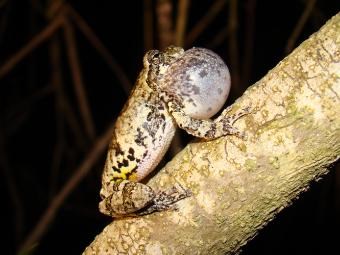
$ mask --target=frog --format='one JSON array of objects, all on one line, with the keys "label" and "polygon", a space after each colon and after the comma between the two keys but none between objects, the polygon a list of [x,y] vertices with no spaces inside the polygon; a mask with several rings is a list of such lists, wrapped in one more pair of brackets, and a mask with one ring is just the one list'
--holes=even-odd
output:
[{"label": "frog", "polygon": [[249,113],[249,106],[234,113],[230,113],[231,107],[226,107],[215,120],[210,119],[225,105],[230,89],[230,75],[228,67],[218,55],[209,49],[194,47],[185,51],[182,47],[170,46],[162,51],[156,50],[150,50],[143,56],[143,67],[139,75],[128,99],[116,120],[102,176],[102,186],[100,192],[99,210],[104,214],[114,218],[142,216],[171,209],[177,210],[177,201],[193,196],[191,191],[178,183],[168,190],[155,190],[143,182],[155,169],[166,153],[175,134],[177,128],[183,129],[190,135],[207,140],[215,139],[227,135],[234,135],[243,139],[245,134],[233,126],[235,122],[243,116]]}]

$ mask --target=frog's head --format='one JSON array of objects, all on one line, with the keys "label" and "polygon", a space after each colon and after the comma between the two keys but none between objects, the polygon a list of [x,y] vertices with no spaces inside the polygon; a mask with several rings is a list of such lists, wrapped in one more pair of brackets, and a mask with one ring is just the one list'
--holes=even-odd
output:
[{"label": "frog's head", "polygon": [[161,78],[167,71],[168,68],[178,59],[184,54],[184,49],[180,47],[174,46],[168,46],[164,51],[152,50],[148,51],[145,55],[143,60],[144,68],[147,72],[147,78],[146,80],[148,84],[153,90],[158,91],[159,89],[158,82]]}]

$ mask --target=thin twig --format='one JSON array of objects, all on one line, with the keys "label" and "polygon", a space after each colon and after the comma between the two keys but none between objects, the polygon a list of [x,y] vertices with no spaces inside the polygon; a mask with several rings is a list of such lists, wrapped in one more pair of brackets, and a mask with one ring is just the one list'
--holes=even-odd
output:
[{"label": "thin twig", "polygon": [[53,35],[56,30],[63,24],[63,18],[62,16],[58,16],[53,20],[52,20],[46,28],[45,28],[37,35],[32,39],[16,53],[9,58],[0,68],[0,79],[6,75],[13,67],[31,52],[52,35]]},{"label": "thin twig", "polygon": [[21,124],[26,120],[33,104],[49,95],[53,93],[53,89],[52,86],[46,86],[32,93],[28,98],[24,99],[23,99],[17,104],[13,106],[7,111],[6,112],[4,118],[5,118],[7,135],[10,136],[16,132]]},{"label": "thin twig", "polygon": [[157,23],[158,33],[159,45],[159,49],[162,50],[168,46],[174,43],[174,35],[172,18],[173,10],[173,6],[171,1],[169,0],[158,0],[157,3],[156,7]]},{"label": "thin twig", "polygon": [[186,41],[185,43],[186,47],[187,47],[191,46],[198,37],[208,26],[223,8],[227,1],[228,0],[218,0],[214,2],[206,13],[205,16],[200,19],[194,27],[188,34],[186,37]]},{"label": "thin twig", "polygon": [[49,205],[41,217],[38,223],[28,235],[25,240],[21,246],[20,250],[26,254],[35,244],[37,242],[41,239],[44,234],[53,220],[57,212],[62,205],[65,200],[70,194],[77,186],[80,182],[89,172],[97,161],[105,151],[110,140],[111,140],[112,134],[114,127],[113,123],[96,141],[92,148],[84,158],[83,162],[79,166],[74,172],[73,176],[68,180],[59,192],[54,198]]},{"label": "thin twig", "polygon": [[72,132],[77,144],[78,148],[82,149],[86,147],[86,143],[87,143],[84,138],[84,134],[73,108],[64,93],[62,95],[62,109],[65,116],[66,121]]},{"label": "thin twig", "polygon": [[[50,51],[51,55],[52,75],[52,84],[55,90],[56,102],[56,114],[59,115],[59,121],[60,123],[63,115],[75,139],[77,147],[81,150],[87,147],[86,142],[84,135],[83,130],[79,124],[79,122],[75,113],[65,94],[62,84],[64,84],[62,78],[63,78],[62,73],[60,54],[61,56],[60,48],[60,44],[59,37],[55,36],[52,41]],[[50,0],[46,15],[47,19],[51,19],[59,13],[63,14],[65,17],[69,18],[72,14],[73,10],[70,5],[63,0]],[[52,164],[52,173],[53,171],[53,166],[57,167],[58,156],[57,155]],[[59,147],[55,148],[58,152]],[[58,130],[62,127],[58,126]],[[61,123],[57,124],[61,126]]]},{"label": "thin twig", "polygon": [[68,12],[70,18],[72,18],[75,23],[80,30],[93,46],[101,56],[111,69],[118,79],[124,90],[127,95],[131,91],[132,85],[126,74],[120,66],[115,60],[112,56],[110,52],[104,45],[100,40],[92,29],[80,15],[69,5],[67,5]]},{"label": "thin twig", "polygon": [[52,161],[50,174],[49,189],[49,197],[52,198],[56,191],[59,172],[62,159],[64,144],[64,127],[63,104],[63,100],[64,98],[62,84],[63,84],[61,63],[60,52],[60,42],[59,37],[56,35],[52,38],[49,49],[50,56],[51,70],[51,83],[54,88],[55,93],[55,97],[56,127],[57,136],[56,143],[54,149]]},{"label": "thin twig", "polygon": [[178,12],[176,24],[175,41],[175,45],[178,46],[183,46],[184,44],[184,35],[186,30],[187,16],[188,9],[190,2],[190,0],[180,0],[178,6]]},{"label": "thin twig", "polygon": [[63,153],[65,145],[64,136],[65,132],[64,131],[64,121],[61,112],[60,112],[56,114],[57,122],[57,128],[56,133],[57,131],[56,138],[57,136],[56,144],[55,144],[53,152],[49,177],[48,194],[48,198],[50,201],[54,197],[57,190],[60,171],[63,157]]},{"label": "thin twig", "polygon": [[77,46],[73,28],[72,24],[65,18],[63,26],[64,30],[64,34],[68,58],[69,63],[73,80],[73,83],[82,118],[84,123],[86,132],[90,139],[93,140],[95,137],[95,129],[90,109],[87,99],[85,88],[83,81],[81,69],[78,56],[77,50]]},{"label": "thin twig", "polygon": [[306,5],[304,10],[294,29],[287,42],[286,49],[285,47],[285,52],[286,54],[290,53],[295,45],[297,39],[300,34],[310,15],[311,14],[316,2],[316,0],[308,0],[310,1],[306,1]]},{"label": "thin twig", "polygon": [[153,48],[153,19],[152,4],[152,0],[144,0],[144,17],[143,15],[144,21],[144,46],[145,50],[149,50]]},{"label": "thin twig", "polygon": [[65,11],[64,6],[65,8],[65,1],[63,0],[51,0],[49,1],[48,2],[48,7],[46,8],[45,15],[48,19],[52,19],[57,14]]}]

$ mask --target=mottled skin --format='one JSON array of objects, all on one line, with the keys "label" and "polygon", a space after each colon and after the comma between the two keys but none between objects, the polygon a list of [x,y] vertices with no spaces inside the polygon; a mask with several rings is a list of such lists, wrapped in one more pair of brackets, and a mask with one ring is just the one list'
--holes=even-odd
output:
[{"label": "mottled skin", "polygon": [[102,188],[100,193],[102,200],[99,205],[101,212],[113,217],[136,216],[173,208],[173,203],[190,196],[190,192],[179,185],[169,190],[156,192],[146,185],[139,182],[151,172],[152,172],[167,151],[177,126],[195,136],[207,139],[211,139],[230,134],[242,136],[232,125],[239,118],[249,112],[247,108],[234,115],[228,115],[228,109],[224,110],[220,116],[213,121],[208,118],[214,115],[223,105],[228,95],[230,86],[230,79],[228,69],[221,59],[214,53],[207,49],[195,48],[186,51],[178,47],[170,46],[162,52],[151,50],[143,58],[144,67],[128,100],[116,122],[112,140],[109,148],[102,179]]}]

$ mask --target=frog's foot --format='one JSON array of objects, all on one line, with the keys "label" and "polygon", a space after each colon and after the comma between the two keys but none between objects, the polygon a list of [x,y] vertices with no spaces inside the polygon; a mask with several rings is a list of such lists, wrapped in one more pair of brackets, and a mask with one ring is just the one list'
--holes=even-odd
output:
[{"label": "frog's foot", "polygon": [[150,214],[154,212],[159,212],[167,210],[176,210],[178,209],[175,203],[183,199],[191,196],[192,195],[191,191],[183,188],[180,184],[177,184],[174,186],[169,190],[158,193],[153,200],[153,201],[148,207],[144,208],[138,212],[137,211],[136,216],[140,216]]},{"label": "frog's foot", "polygon": [[236,113],[234,114],[230,114],[231,107],[227,107],[215,121],[222,123],[223,127],[223,131],[227,134],[235,135],[240,138],[245,139],[246,137],[245,133],[244,132],[240,132],[238,129],[233,126],[236,121],[242,117],[249,114],[251,112],[250,110],[250,106],[247,107],[242,109]]}]

